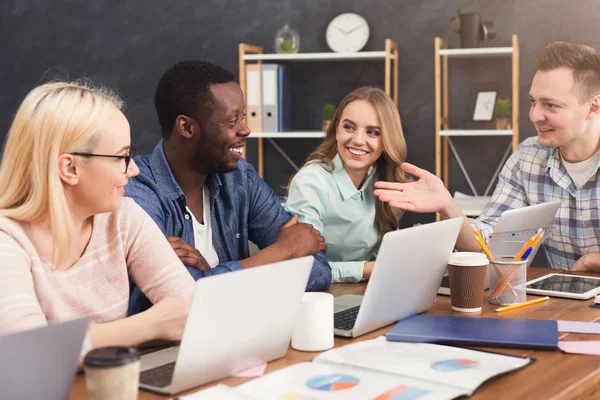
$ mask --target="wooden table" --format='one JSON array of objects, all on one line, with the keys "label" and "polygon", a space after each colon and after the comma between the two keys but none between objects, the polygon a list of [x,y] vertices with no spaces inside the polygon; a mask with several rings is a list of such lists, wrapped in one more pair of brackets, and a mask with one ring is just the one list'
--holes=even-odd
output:
[{"label": "wooden table", "polygon": [[[522,369],[494,379],[482,385],[471,398],[477,399],[600,399],[600,356],[573,355],[555,351],[516,349],[478,348],[513,355],[534,357],[537,361]],[[590,308],[593,300],[586,301],[552,298],[546,302],[503,313],[494,313],[496,307],[489,304],[486,297],[482,312],[474,316],[506,318],[516,318],[583,321],[592,322],[600,320],[600,309]],[[284,358],[270,362],[267,367],[266,373],[297,363],[311,360],[319,353],[295,351],[291,347]],[[327,291],[335,295],[364,293],[366,283],[358,284],[335,284]],[[438,296],[437,301],[428,313],[438,315],[465,315],[451,311],[449,296]],[[354,339],[335,337],[335,347],[343,346],[353,342],[375,338],[385,333],[391,325]],[[84,377],[80,374],[75,379],[68,399],[87,399]],[[235,386],[251,379],[231,377],[199,387],[184,393],[188,394],[220,383]],[[563,334],[558,337],[569,340],[599,340],[596,335],[570,334]],[[529,280],[557,270],[530,268],[528,272]],[[139,398],[144,400],[168,398],[140,390]],[[600,275],[587,273],[579,275]]]}]

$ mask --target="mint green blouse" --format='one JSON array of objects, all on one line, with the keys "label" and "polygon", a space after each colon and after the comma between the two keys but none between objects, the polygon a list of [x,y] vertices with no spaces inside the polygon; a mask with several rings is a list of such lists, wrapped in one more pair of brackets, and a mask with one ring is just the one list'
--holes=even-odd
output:
[{"label": "mint green blouse", "polygon": [[364,185],[359,189],[355,187],[343,166],[340,158],[337,154],[333,161],[335,166],[331,173],[326,165],[315,162],[308,164],[300,170],[291,182],[286,208],[290,213],[298,215],[300,222],[310,223],[320,231],[326,242],[328,249],[326,254],[332,269],[333,282],[361,282],[365,262],[373,260],[376,254],[377,232],[374,225],[375,211],[375,199],[372,179],[374,168],[370,168]]}]

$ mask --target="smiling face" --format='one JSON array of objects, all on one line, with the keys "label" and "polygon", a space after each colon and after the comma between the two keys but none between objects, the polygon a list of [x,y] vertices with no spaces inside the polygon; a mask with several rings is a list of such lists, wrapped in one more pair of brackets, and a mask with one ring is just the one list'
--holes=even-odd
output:
[{"label": "smiling face", "polygon": [[236,169],[238,162],[242,155],[242,150],[246,142],[246,137],[250,134],[250,130],[243,120],[245,115],[245,107],[243,95],[239,86],[235,81],[227,83],[210,85],[216,106],[214,111],[204,125],[200,129],[200,134],[196,144],[195,159],[201,169],[209,173],[228,172]]},{"label": "smiling face", "polygon": [[530,91],[530,98],[531,106],[529,114],[530,118],[537,130],[539,145],[546,147],[570,147],[577,146],[588,139],[586,134],[591,123],[588,117],[590,109],[590,101],[581,101],[573,76],[572,70],[568,68],[558,68],[551,70],[537,72],[533,79]]},{"label": "smiling face", "polygon": [[345,168],[353,179],[354,184],[363,180],[369,169],[379,158],[382,154],[383,150],[383,144],[381,134],[381,125],[379,116],[374,106],[368,100],[356,100],[349,103],[345,108],[342,113],[339,124],[336,128],[337,149],[343,164]]},{"label": "smiling face", "polygon": [[[128,179],[138,174],[139,170],[132,158],[126,172],[126,163],[124,159],[105,157],[89,157],[77,163],[80,175],[77,185],[72,187],[70,199],[81,208],[84,214],[90,215],[113,211],[119,209]],[[130,129],[128,121],[122,113],[116,107],[106,122],[97,134],[98,141],[92,153],[97,154],[121,156],[130,154],[131,148]]]}]

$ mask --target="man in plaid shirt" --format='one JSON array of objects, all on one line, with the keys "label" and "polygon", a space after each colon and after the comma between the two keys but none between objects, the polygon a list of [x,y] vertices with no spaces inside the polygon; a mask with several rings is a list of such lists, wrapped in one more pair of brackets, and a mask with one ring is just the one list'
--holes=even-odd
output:
[{"label": "man in plaid shirt", "polygon": [[[507,161],[499,175],[499,181],[490,202],[476,222],[485,238],[493,230],[501,214],[507,210],[560,199],[561,205],[544,243],[550,267],[584,271],[600,271],[600,209],[598,203],[600,196],[600,117],[600,54],[591,47],[563,42],[554,42],[545,47],[536,57],[537,71],[533,79],[529,95],[531,105],[529,116],[537,131],[537,137],[525,139]],[[479,251],[470,226],[473,221],[466,218],[440,180],[434,175],[413,165],[405,163],[402,168],[419,179],[415,182],[403,184],[377,181],[375,194],[380,200],[402,209],[418,212],[439,212],[444,219],[462,216],[465,220],[456,247],[464,251]]]}]

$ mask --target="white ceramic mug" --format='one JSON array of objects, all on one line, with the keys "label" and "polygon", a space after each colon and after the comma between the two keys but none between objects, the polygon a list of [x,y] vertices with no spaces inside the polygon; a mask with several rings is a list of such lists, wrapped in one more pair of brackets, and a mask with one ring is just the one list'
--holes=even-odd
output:
[{"label": "white ceramic mug", "polygon": [[334,325],[333,321],[334,305],[334,299],[333,295],[326,293],[315,292],[313,293],[304,293],[292,337],[292,347],[297,350],[306,351],[320,351],[332,348],[334,344]]}]

